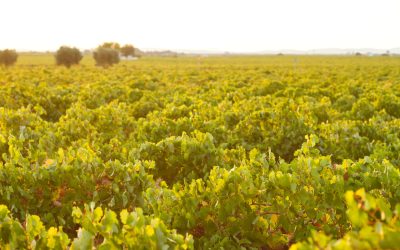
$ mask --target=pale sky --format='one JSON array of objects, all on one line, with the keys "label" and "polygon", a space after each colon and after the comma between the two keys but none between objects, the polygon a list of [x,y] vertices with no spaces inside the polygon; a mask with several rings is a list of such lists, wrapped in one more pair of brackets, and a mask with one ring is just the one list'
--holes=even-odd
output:
[{"label": "pale sky", "polygon": [[0,49],[13,48],[20,50],[55,50],[62,45],[76,46],[81,49],[94,48],[105,41],[115,41],[122,44],[129,43],[141,49],[204,50],[239,52],[255,52],[267,50],[293,49],[304,50],[327,48],[365,48],[388,49],[400,47],[400,0],[220,0],[60,0],[0,0]]}]

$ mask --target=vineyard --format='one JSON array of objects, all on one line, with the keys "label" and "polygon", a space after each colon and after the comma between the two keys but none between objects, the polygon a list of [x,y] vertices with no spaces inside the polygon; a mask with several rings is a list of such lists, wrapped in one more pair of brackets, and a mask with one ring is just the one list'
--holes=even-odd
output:
[{"label": "vineyard", "polygon": [[95,67],[90,58],[84,58],[81,65],[68,68],[54,65],[54,57],[25,55],[20,57],[16,66],[0,69],[0,205],[0,249],[293,249],[400,249],[400,57],[372,57],[274,56],[145,58],[135,61],[126,61],[108,68]]}]

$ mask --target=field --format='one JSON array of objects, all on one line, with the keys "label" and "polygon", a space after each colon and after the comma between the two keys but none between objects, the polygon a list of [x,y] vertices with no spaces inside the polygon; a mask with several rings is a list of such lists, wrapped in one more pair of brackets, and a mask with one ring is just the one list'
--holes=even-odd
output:
[{"label": "field", "polygon": [[36,248],[41,249],[90,249],[94,247],[104,249],[324,249],[397,249],[400,242],[400,57],[302,56],[249,56],[154,58],[147,57],[106,68],[95,67],[92,59],[87,55],[80,65],[68,68],[55,66],[52,55],[22,54],[14,67],[0,69],[0,205],[0,244],[2,249]]}]

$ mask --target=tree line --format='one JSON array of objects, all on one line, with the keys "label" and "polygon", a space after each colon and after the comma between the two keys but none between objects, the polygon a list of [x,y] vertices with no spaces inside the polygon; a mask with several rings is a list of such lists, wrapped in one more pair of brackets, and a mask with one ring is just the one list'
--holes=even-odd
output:
[{"label": "tree line", "polygon": [[[93,53],[93,57],[97,66],[107,67],[120,62],[120,56],[126,57],[131,56],[138,56],[135,52],[135,47],[129,43],[121,47],[119,43],[111,42],[107,42],[97,47],[97,49]],[[65,66],[68,68],[74,65],[78,65],[82,59],[83,55],[81,51],[75,47],[61,46],[55,53],[56,64],[59,65]],[[3,65],[7,67],[15,64],[17,60],[18,56],[17,51],[9,49],[4,50],[0,51],[0,65]]]}]

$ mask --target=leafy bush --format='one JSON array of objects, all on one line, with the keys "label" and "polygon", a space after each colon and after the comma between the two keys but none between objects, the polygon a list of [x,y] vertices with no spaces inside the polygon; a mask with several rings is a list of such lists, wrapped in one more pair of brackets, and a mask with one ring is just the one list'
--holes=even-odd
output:
[{"label": "leafy bush", "polygon": [[353,105],[356,101],[356,98],[352,95],[343,95],[338,98],[334,104],[334,107],[338,109],[338,110],[342,112],[349,111],[351,110]]},{"label": "leafy bush", "polygon": [[215,147],[214,140],[211,134],[204,134],[198,131],[194,131],[190,137],[185,133],[181,136],[167,138],[157,143],[150,143],[148,142],[140,145],[139,149],[132,151],[132,158],[136,158],[155,161],[157,167],[151,172],[155,172],[155,176],[164,180],[169,184],[177,182],[179,180],[185,179],[189,180],[195,178],[199,178],[208,174],[212,167],[219,162],[222,152]]},{"label": "leafy bush", "polygon": [[7,49],[6,50],[0,51],[0,66],[1,64],[5,66],[10,66],[16,63],[18,56],[18,55],[15,50],[11,50]]},{"label": "leafy bush", "polygon": [[75,223],[80,225],[75,238],[71,238],[64,232],[62,227],[51,227],[47,229],[39,217],[35,215],[28,215],[23,226],[19,221],[14,219],[6,206],[0,204],[0,247],[4,249],[114,249],[193,249],[193,240],[191,235],[184,236],[177,233],[176,230],[169,230],[161,220],[150,216],[144,215],[142,209],[136,208],[132,213],[125,210],[121,211],[118,218],[116,213],[109,209],[104,210],[100,207],[94,207],[94,202],[89,205],[85,205],[84,211],[77,207],[74,207],[72,214]]},{"label": "leafy bush", "polygon": [[373,105],[369,100],[365,98],[360,98],[353,106],[351,112],[352,112],[352,116],[356,119],[363,120],[367,120],[373,116],[374,114],[375,109]]},{"label": "leafy bush", "polygon": [[121,53],[124,57],[133,56],[135,56],[135,48],[131,45],[127,45],[129,44],[125,45],[120,49]]},{"label": "leafy bush", "polygon": [[400,223],[399,217],[400,213],[400,204],[397,204],[393,212],[389,205],[384,199],[376,198],[369,194],[363,189],[360,189],[355,192],[351,191],[347,191],[345,195],[348,208],[347,215],[352,226],[352,230],[348,232],[340,239],[332,239],[332,237],[321,232],[313,231],[312,236],[306,241],[295,244],[291,246],[290,250],[332,249],[396,249],[399,247]]},{"label": "leafy bush", "polygon": [[385,94],[387,95],[383,95],[380,99],[378,105],[381,109],[385,109],[386,112],[390,115],[396,118],[400,118],[400,98],[395,95],[391,94]]},{"label": "leafy bush", "polygon": [[94,59],[95,59],[97,67],[98,66],[102,66],[104,67],[111,66],[111,65],[119,63],[120,60],[118,51],[114,49],[108,48],[99,47],[93,54]]},{"label": "leafy bush", "polygon": [[118,51],[122,48],[121,47],[119,43],[115,42],[104,42],[103,44],[98,47],[107,48],[114,49]]},{"label": "leafy bush", "polygon": [[75,64],[79,64],[79,63],[83,57],[81,52],[76,48],[66,47],[68,46],[61,46],[57,51],[55,56],[57,65],[63,65],[67,67],[68,68]]}]

